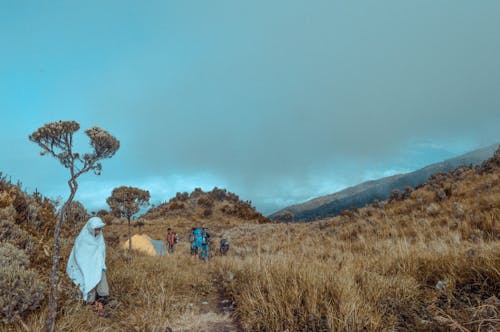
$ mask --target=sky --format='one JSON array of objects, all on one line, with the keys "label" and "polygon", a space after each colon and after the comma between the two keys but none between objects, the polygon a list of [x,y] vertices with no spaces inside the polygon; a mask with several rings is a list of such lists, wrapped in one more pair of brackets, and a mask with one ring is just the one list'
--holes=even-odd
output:
[{"label": "sky", "polygon": [[59,1],[0,0],[0,171],[23,183],[23,187],[54,198],[68,196],[68,172],[55,159],[38,154],[40,149],[27,137],[45,123],[61,120],[76,120],[82,127],[74,142],[79,151],[90,151],[84,130],[96,124],[118,138],[122,146],[113,158],[103,161],[103,175],[83,174],[76,198],[90,210],[102,209],[113,188],[124,185],[150,190],[153,204],[169,200],[177,192],[191,192],[196,186],[208,191],[214,187],[225,188],[248,200],[263,214],[372,179],[413,170],[500,141],[500,2],[495,0],[471,1],[456,0],[312,1],[282,0],[222,1]]}]

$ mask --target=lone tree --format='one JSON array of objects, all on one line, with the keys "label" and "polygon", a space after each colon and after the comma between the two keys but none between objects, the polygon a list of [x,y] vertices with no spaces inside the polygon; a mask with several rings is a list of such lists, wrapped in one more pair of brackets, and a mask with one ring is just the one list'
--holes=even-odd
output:
[{"label": "lone tree", "polygon": [[112,157],[120,147],[120,142],[114,137],[106,131],[98,127],[93,127],[85,131],[86,134],[89,138],[92,149],[92,153],[86,153],[82,155],[73,151],[73,134],[80,129],[80,125],[74,121],[59,121],[57,122],[49,123],[39,128],[29,136],[29,140],[37,144],[42,148],[41,155],[48,154],[57,159],[65,168],[69,169],[70,175],[68,182],[70,190],[70,195],[57,214],[56,221],[54,228],[54,238],[53,261],[50,277],[50,287],[48,311],[46,323],[46,331],[54,331],[57,312],[57,297],[58,299],[57,287],[59,276],[58,272],[60,256],[60,241],[61,227],[67,215],[67,210],[71,204],[78,188],[77,178],[86,172],[93,171],[96,175],[100,175],[102,168],[100,160]]},{"label": "lone tree", "polygon": [[130,261],[132,248],[131,231],[131,217],[138,212],[141,207],[149,205],[150,194],[149,191],[133,187],[121,186],[113,190],[111,196],[106,199],[107,203],[110,207],[112,213],[117,217],[123,217],[127,218],[128,224],[129,253],[129,259]]}]

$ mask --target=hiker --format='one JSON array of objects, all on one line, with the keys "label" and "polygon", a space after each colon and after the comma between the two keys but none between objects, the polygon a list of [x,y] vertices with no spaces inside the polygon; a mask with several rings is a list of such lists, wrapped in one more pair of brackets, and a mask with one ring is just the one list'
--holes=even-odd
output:
[{"label": "hiker", "polygon": [[170,254],[174,252],[174,246],[177,242],[177,234],[169,228],[168,227],[167,236],[167,241]]},{"label": "hiker", "polygon": [[210,234],[207,233],[207,228],[203,227],[201,231],[201,246],[200,259],[205,260],[207,260],[209,256],[209,250]]},{"label": "hiker", "polygon": [[227,255],[227,253],[229,249],[229,243],[227,239],[221,239],[220,242],[220,252],[223,256]]},{"label": "hiker", "polygon": [[66,271],[71,280],[78,286],[82,294],[83,300],[88,304],[94,304],[96,312],[99,316],[110,317],[105,311],[103,305],[106,304],[109,293],[109,288],[106,277],[106,248],[102,229],[106,224],[98,217],[91,217],[84,226],[75,240],[67,265]]},{"label": "hiker", "polygon": [[193,226],[192,231],[190,236],[191,250],[191,255],[198,255],[197,235],[197,228],[194,228]]}]

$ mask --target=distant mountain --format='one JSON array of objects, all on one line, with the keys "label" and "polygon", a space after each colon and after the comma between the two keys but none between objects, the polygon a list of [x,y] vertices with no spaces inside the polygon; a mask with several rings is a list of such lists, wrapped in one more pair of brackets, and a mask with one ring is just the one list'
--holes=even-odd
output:
[{"label": "distant mountain", "polygon": [[292,221],[308,221],[338,215],[342,210],[346,210],[355,207],[362,207],[376,200],[384,200],[389,198],[393,190],[403,190],[407,187],[415,187],[427,182],[430,175],[439,172],[448,172],[460,166],[478,165],[492,156],[499,145],[495,144],[488,147],[476,150],[463,155],[430,165],[416,171],[404,174],[400,174],[366,182],[329,195],[323,196],[298,204],[287,207],[270,215],[269,218],[273,220]]}]

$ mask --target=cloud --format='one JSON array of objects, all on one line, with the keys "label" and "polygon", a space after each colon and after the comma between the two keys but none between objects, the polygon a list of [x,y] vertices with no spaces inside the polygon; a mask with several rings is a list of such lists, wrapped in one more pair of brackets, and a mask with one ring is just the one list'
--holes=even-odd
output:
[{"label": "cloud", "polygon": [[[116,156],[104,162],[104,175],[93,182],[82,181],[80,198],[97,207],[114,186],[130,184],[150,188],[157,200],[166,200],[177,191],[225,186],[267,213],[286,204],[329,193],[374,177],[417,168],[500,140],[500,43],[500,24],[496,16],[500,4],[401,2],[359,4],[322,1],[306,4],[300,1],[274,2],[238,2],[216,1],[209,4],[160,3],[125,6],[88,2],[83,9],[78,4],[56,7],[5,9],[5,20],[0,20],[0,36],[12,42],[0,56],[0,90],[8,92],[0,100],[0,106],[5,115],[0,138],[15,148],[0,158],[6,170],[30,185],[54,194],[66,192],[64,170],[41,159],[25,137],[40,124],[61,119],[76,119],[84,129],[96,124],[115,134],[122,144]],[[44,165],[34,173],[28,165]]]}]

